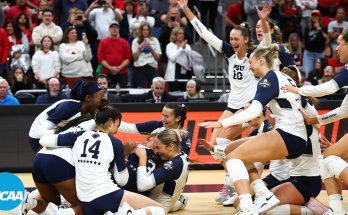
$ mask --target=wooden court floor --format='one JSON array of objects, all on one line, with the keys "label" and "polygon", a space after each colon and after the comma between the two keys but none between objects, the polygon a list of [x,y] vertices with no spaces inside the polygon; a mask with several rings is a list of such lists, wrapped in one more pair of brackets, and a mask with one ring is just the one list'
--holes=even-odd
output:
[{"label": "wooden court floor", "polygon": [[[235,210],[231,207],[224,207],[215,203],[214,199],[218,194],[218,190],[221,189],[225,174],[222,170],[194,170],[190,172],[188,182],[184,192],[189,198],[187,207],[183,210],[172,214],[179,215],[215,215],[234,214]],[[17,174],[21,179],[26,187],[35,187],[30,173],[26,173],[24,174]],[[324,189],[317,198],[320,201],[327,206],[327,195]],[[343,191],[345,208],[348,209],[348,191]],[[0,215],[7,214],[0,211]],[[268,174],[267,172],[264,174]]]}]

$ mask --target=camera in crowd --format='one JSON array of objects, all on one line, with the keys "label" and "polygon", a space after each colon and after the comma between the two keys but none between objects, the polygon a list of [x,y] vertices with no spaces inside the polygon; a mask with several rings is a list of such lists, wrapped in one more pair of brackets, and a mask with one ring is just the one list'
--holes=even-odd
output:
[{"label": "camera in crowd", "polygon": [[98,0],[98,4],[101,6],[106,4],[106,0]]},{"label": "camera in crowd", "polygon": [[83,15],[77,15],[75,19],[76,20],[82,20],[83,19]]},{"label": "camera in crowd", "polygon": [[139,2],[139,6],[146,6],[146,1],[144,0],[140,0]]},{"label": "camera in crowd", "polygon": [[170,20],[173,22],[176,21],[176,16],[170,16]]}]

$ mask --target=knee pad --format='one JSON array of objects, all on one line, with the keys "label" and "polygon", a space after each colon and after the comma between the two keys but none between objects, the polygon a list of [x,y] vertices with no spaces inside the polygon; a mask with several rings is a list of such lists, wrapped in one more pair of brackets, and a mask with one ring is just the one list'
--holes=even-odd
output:
[{"label": "knee pad", "polygon": [[319,156],[319,165],[321,177],[323,181],[328,178],[334,177],[334,175],[332,175],[326,166],[324,162],[323,156]]},{"label": "knee pad", "polygon": [[[165,215],[166,213],[164,209],[160,207],[154,206],[149,206],[145,208],[148,209],[151,211],[151,215]],[[136,215],[138,215],[137,213]]]},{"label": "knee pad", "polygon": [[242,179],[249,180],[249,176],[247,171],[245,167],[243,162],[239,159],[231,159],[226,162],[226,167],[229,174],[229,175],[234,183],[239,180],[244,180]]},{"label": "knee pad", "polygon": [[337,178],[339,178],[339,177],[342,172],[348,165],[344,160],[339,157],[334,155],[331,155],[324,159],[324,163],[327,168],[332,175]]}]

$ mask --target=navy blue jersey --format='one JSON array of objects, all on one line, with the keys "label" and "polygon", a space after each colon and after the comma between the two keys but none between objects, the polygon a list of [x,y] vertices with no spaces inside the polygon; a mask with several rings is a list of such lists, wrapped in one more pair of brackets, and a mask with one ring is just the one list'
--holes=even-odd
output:
[{"label": "navy blue jersey", "polygon": [[333,80],[337,83],[338,87],[341,88],[348,85],[348,70],[346,69],[342,70],[341,72],[334,76]]}]

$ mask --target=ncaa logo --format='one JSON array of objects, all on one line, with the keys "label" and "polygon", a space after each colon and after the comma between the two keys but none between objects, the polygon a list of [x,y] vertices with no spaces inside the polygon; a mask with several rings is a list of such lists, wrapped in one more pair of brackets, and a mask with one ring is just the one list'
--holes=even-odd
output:
[{"label": "ncaa logo", "polygon": [[24,193],[24,187],[22,181],[15,175],[10,173],[2,172],[4,173],[0,173],[0,210],[5,210],[3,211],[11,210],[15,208],[23,201]]}]

